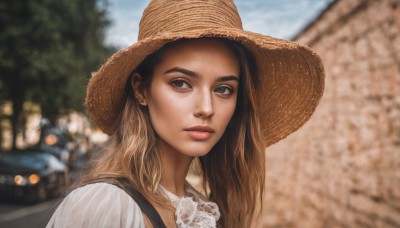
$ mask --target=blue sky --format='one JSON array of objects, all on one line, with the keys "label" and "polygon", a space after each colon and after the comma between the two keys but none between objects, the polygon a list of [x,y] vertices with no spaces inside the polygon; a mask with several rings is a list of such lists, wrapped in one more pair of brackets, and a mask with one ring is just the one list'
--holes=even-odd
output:
[{"label": "blue sky", "polygon": [[[279,38],[290,39],[295,35],[319,14],[332,0],[234,0],[242,19],[244,29],[250,31],[259,33]],[[109,4],[109,16],[113,23],[107,31],[106,39],[106,43],[122,48],[126,47],[137,41],[138,27],[141,16],[144,9],[150,1],[148,0],[110,0]]]}]

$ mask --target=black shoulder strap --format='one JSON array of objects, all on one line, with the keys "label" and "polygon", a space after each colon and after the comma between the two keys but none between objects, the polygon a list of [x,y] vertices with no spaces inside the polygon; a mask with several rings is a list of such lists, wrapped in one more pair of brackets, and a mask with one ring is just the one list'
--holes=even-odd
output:
[{"label": "black shoulder strap", "polygon": [[133,188],[129,181],[125,178],[117,178],[117,183],[113,182],[108,182],[104,180],[100,180],[89,183],[96,183],[103,182],[115,185],[116,186],[123,190],[134,199],[134,200],[139,206],[149,219],[155,228],[166,228],[166,227],[157,211],[156,210],[149,202],[140,192]]},{"label": "black shoulder strap", "polygon": [[132,186],[128,180],[124,178],[117,178],[118,182],[126,189],[128,194],[132,197],[139,206],[141,209],[147,216],[155,228],[164,228],[166,227],[157,211],[142,194],[132,187]]}]

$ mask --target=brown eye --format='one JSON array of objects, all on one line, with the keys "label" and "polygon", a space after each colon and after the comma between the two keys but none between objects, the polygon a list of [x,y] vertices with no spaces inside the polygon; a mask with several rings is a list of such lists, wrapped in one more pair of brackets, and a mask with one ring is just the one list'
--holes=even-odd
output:
[{"label": "brown eye", "polygon": [[174,87],[179,88],[184,88],[182,89],[191,88],[191,86],[185,81],[183,80],[176,80],[171,83]]},{"label": "brown eye", "polygon": [[222,87],[217,87],[214,91],[216,92],[224,95],[228,95],[232,94],[232,89],[229,88],[224,86],[220,86]]}]

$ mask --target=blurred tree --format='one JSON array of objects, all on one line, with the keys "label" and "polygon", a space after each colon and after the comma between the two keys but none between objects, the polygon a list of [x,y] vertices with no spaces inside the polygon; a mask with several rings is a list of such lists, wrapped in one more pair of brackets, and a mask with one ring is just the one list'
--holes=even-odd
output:
[{"label": "blurred tree", "polygon": [[54,122],[56,116],[70,109],[82,111],[85,88],[92,71],[96,70],[106,57],[116,50],[104,45],[105,28],[110,24],[107,18],[107,0],[38,0],[34,1],[24,0],[0,0],[0,26],[3,30],[0,34],[0,100],[11,100],[13,105],[13,113],[10,118],[13,131],[13,148],[15,148],[15,140],[24,102],[29,100],[41,105],[42,115]]}]

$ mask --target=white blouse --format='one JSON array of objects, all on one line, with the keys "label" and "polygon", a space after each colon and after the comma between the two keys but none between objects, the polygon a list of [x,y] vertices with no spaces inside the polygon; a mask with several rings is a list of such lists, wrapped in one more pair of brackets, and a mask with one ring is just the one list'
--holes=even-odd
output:
[{"label": "white blouse", "polygon": [[173,194],[164,188],[162,189],[170,200],[172,204],[175,208],[175,213],[176,223],[178,228],[200,228],[210,227],[212,228],[217,226],[217,222],[220,217],[219,209],[216,203],[206,201],[204,197],[196,191],[188,184],[185,185],[185,191],[188,197],[179,197]]},{"label": "white blouse", "polygon": [[132,228],[143,228],[145,227],[142,213],[140,208],[134,200],[124,191],[114,185],[105,183],[94,183],[78,188],[71,192],[62,202],[54,213],[46,227],[47,228],[81,228],[85,227],[92,228],[107,228],[111,227]]},{"label": "white blouse", "polygon": [[[103,227],[140,228],[145,228],[143,215],[139,206],[125,191],[111,184],[103,183],[94,183],[78,188],[71,192],[62,202],[54,213],[46,227],[47,228],[72,228],[88,227],[99,228]],[[190,187],[186,186],[188,197],[180,198],[163,189],[176,209],[175,217],[178,228],[203,227],[215,227],[220,215],[218,207],[215,203],[205,201],[203,197]]]}]

